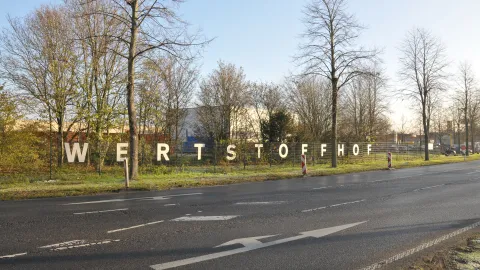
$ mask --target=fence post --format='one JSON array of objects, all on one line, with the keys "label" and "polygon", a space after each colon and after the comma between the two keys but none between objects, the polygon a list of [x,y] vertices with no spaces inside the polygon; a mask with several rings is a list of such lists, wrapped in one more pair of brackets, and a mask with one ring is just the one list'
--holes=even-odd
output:
[{"label": "fence post", "polygon": [[391,169],[392,165],[392,156],[391,152],[389,152],[387,153],[388,165],[388,169]]},{"label": "fence post", "polygon": [[214,142],[213,146],[214,156],[214,173],[216,173],[216,169],[217,159],[216,154],[217,156],[217,148],[216,150],[217,145],[215,141]]},{"label": "fence post", "polygon": [[128,189],[129,187],[129,171],[128,162],[128,158],[125,158],[124,161],[124,165],[125,181],[125,188]]}]

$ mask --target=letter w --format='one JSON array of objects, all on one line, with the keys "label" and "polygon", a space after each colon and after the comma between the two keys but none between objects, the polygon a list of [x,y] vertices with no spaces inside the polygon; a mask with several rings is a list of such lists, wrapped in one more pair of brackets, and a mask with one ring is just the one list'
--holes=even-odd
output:
[{"label": "letter w", "polygon": [[83,151],[81,151],[79,143],[74,143],[73,150],[70,149],[70,145],[69,143],[65,143],[65,148],[68,162],[71,163],[72,163],[75,161],[75,157],[78,156],[79,163],[80,162],[84,162],[88,148],[88,143],[84,143]]}]

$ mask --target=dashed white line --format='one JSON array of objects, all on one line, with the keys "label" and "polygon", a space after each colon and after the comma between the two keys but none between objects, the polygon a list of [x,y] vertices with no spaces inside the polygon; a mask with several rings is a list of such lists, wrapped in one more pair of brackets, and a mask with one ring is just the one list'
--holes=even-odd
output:
[{"label": "dashed white line", "polygon": [[97,245],[108,244],[112,242],[116,242],[121,241],[118,239],[114,240],[106,239],[107,240],[102,240],[98,241],[88,242],[85,240],[75,240],[51,245],[39,247],[40,248],[50,248],[51,251],[58,251],[76,248],[87,247]]},{"label": "dashed white line", "polygon": [[303,210],[301,211],[304,212],[310,212],[323,209],[328,208],[326,206],[324,207],[320,207],[311,209]]},{"label": "dashed white line", "polygon": [[169,195],[150,197],[129,198],[125,199],[115,199],[103,200],[91,201],[81,202],[62,204],[65,205],[72,205],[91,204],[104,203],[115,202],[119,202],[135,200],[164,200],[168,199],[172,197],[187,196],[201,195],[204,193],[189,193],[185,194],[179,194]]},{"label": "dashed white line", "polygon": [[313,190],[319,190],[323,189],[332,188],[332,186],[326,186],[328,187],[323,187],[313,188]]},{"label": "dashed white line", "polygon": [[237,205],[266,205],[279,204],[283,204],[287,202],[283,201],[265,201],[263,202],[238,202],[234,204]]},{"label": "dashed white line", "polygon": [[120,209],[114,209],[108,210],[94,211],[86,212],[72,213],[75,215],[93,214],[100,213],[112,212],[121,211],[125,211],[129,209],[127,208],[124,208]]},{"label": "dashed white line", "polygon": [[440,184],[442,185],[438,185],[426,187],[413,190],[415,191],[413,192],[417,192],[420,191],[434,188],[443,186],[446,184]]},{"label": "dashed white line", "polygon": [[170,220],[173,221],[222,221],[232,219],[238,217],[237,215],[229,215],[225,216],[186,216]]},{"label": "dashed white line", "polygon": [[160,221],[151,222],[147,223],[138,225],[125,228],[118,229],[114,230],[107,231],[107,233],[111,233],[133,229],[146,226],[160,223],[165,222],[162,220]]},{"label": "dashed white line", "polygon": [[355,201],[342,203],[338,204],[331,205],[330,207],[336,207],[344,205],[357,203],[365,201],[365,199],[361,200],[359,200]]},{"label": "dashed white line", "polygon": [[166,207],[171,206],[175,206],[178,204],[165,204],[164,206]]},{"label": "dashed white line", "polygon": [[378,269],[388,264],[389,264],[413,254],[430,247],[439,243],[455,236],[480,226],[480,221],[473,224],[443,236],[418,246],[414,248],[398,254],[383,261],[374,264],[364,268],[361,270],[373,270]]},{"label": "dashed white line", "polygon": [[329,208],[337,207],[339,206],[351,204],[358,203],[366,201],[366,199],[361,199],[363,200],[360,200],[348,202],[326,206],[310,209],[303,210],[300,212],[310,212],[324,209]]},{"label": "dashed white line", "polygon": [[38,247],[43,249],[48,248],[57,248],[61,247],[77,245],[86,243],[86,240],[73,240],[69,241],[60,243]]},{"label": "dashed white line", "polygon": [[14,258],[15,257],[26,255],[28,253],[24,252],[26,253],[21,253],[8,255],[0,256],[0,259]]}]

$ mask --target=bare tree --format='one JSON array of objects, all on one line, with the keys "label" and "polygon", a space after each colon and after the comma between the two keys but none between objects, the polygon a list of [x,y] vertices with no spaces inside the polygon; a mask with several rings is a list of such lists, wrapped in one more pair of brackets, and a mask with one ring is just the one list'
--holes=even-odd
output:
[{"label": "bare tree", "polygon": [[175,144],[179,143],[180,138],[182,133],[185,129],[185,119],[187,115],[187,109],[191,104],[198,78],[198,70],[191,60],[184,61],[175,57],[169,56],[165,57],[161,56],[157,59],[151,58],[144,63],[140,77],[139,93],[138,97],[139,111],[139,118],[143,127],[140,133],[145,133],[147,125],[154,128],[155,139],[158,139],[158,131],[162,131],[164,138]]},{"label": "bare tree", "polygon": [[445,48],[441,42],[429,32],[423,29],[415,29],[408,33],[401,47],[402,56],[400,59],[401,67],[399,74],[403,82],[409,84],[409,87],[399,91],[400,95],[415,102],[421,111],[423,131],[425,144],[424,148],[425,154],[425,160],[429,161],[429,154],[428,147],[429,139],[430,123],[436,104],[440,98],[440,94],[445,88],[445,80],[447,76],[445,70],[448,64],[445,57]]},{"label": "bare tree", "polygon": [[[131,164],[130,169],[130,174],[132,179],[138,178],[138,135],[137,114],[135,106],[135,72],[136,62],[139,58],[155,51],[163,52],[174,56],[178,56],[191,47],[205,45],[208,41],[198,41],[199,37],[196,35],[188,35],[187,30],[188,24],[177,15],[176,10],[181,0],[112,0],[115,9],[103,9],[90,13],[85,13],[85,15],[99,14],[104,14],[118,21],[124,28],[130,30],[124,32],[120,35],[116,34],[108,34],[109,37],[116,39],[122,42],[124,46],[122,49],[115,52],[127,60],[127,74],[126,87],[127,93],[126,98],[127,102],[129,129],[129,156]],[[83,0],[86,1],[101,1],[99,0]]]},{"label": "bare tree", "polygon": [[[457,91],[456,99],[458,107],[461,109],[463,116],[465,132],[466,155],[469,156],[469,120],[472,127],[473,125],[473,121],[476,116],[478,112],[478,92],[474,75],[470,64],[464,62],[460,64],[458,72]],[[472,149],[474,146],[472,138]]]},{"label": "bare tree", "polygon": [[330,137],[331,117],[330,111],[331,105],[331,96],[330,85],[328,81],[321,77],[310,76],[297,81],[287,81],[286,87],[288,106],[295,116],[297,116],[299,125],[298,127],[300,139],[312,141],[321,141]]},{"label": "bare tree", "polygon": [[248,92],[248,85],[242,68],[238,68],[234,65],[225,63],[220,61],[218,64],[218,69],[214,71],[205,79],[200,83],[200,92],[198,98],[199,102],[197,105],[199,106],[198,119],[197,135],[208,138],[216,142],[238,138],[245,132],[244,128],[248,121],[246,118],[246,111],[248,106],[251,102]]},{"label": "bare tree", "polygon": [[262,122],[269,123],[275,113],[286,109],[285,102],[284,94],[281,86],[273,83],[252,83],[250,86],[250,91],[252,96],[253,106],[255,110],[256,115],[255,120],[257,120],[255,124],[257,128],[257,138],[261,140],[261,128]]},{"label": "bare tree", "polygon": [[357,140],[362,141],[366,140],[375,141],[377,136],[386,129],[389,125],[386,114],[387,110],[387,102],[385,92],[387,89],[386,78],[383,72],[374,65],[373,67],[366,67],[363,75],[358,76],[349,83],[340,98],[343,110],[339,113],[343,134],[342,138],[349,140]]},{"label": "bare tree", "polygon": [[[78,86],[82,93],[82,97],[79,101],[78,109],[86,124],[84,130],[87,140],[93,140],[93,150],[94,160],[99,171],[102,169],[111,138],[105,137],[104,132],[108,133],[110,129],[120,124],[119,119],[125,108],[122,98],[125,92],[122,86],[124,82],[125,73],[122,68],[125,63],[124,59],[115,53],[122,46],[121,42],[107,36],[122,31],[121,25],[115,20],[103,14],[96,14],[95,11],[108,8],[108,1],[92,1],[83,3],[82,0],[67,0],[66,5],[72,13],[75,27],[74,31],[80,63],[77,67],[76,78]],[[90,16],[81,16],[87,13],[94,13]],[[89,154],[87,164],[91,163]]]},{"label": "bare tree", "polygon": [[362,74],[361,66],[361,62],[375,59],[377,52],[374,50],[366,50],[360,47],[356,48],[355,43],[358,38],[363,27],[359,24],[353,16],[346,12],[346,0],[313,0],[305,7],[304,14],[304,22],[306,26],[306,30],[303,35],[305,41],[300,47],[301,54],[296,58],[300,65],[304,66],[304,75],[317,75],[325,77],[330,81],[331,87],[331,128],[332,158],[331,156],[332,167],[337,167],[337,110],[338,96],[340,89],[356,76]]}]

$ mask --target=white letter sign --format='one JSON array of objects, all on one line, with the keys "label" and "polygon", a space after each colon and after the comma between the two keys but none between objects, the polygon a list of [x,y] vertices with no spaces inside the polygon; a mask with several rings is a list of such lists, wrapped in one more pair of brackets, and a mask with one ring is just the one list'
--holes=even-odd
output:
[{"label": "white letter sign", "polygon": [[123,149],[128,147],[128,143],[117,143],[117,162],[123,162],[125,158],[122,158],[122,155],[127,155],[129,150]]},{"label": "white letter sign", "polygon": [[[279,154],[281,158],[286,158],[288,155],[288,146],[285,144],[281,144],[279,148]],[[282,151],[282,149],[285,149],[285,151]],[[283,152],[285,153],[282,153]]]},{"label": "white letter sign", "polygon": [[321,157],[323,157],[325,152],[326,152],[326,146],[328,145],[324,144],[321,144]]},{"label": "white letter sign", "polygon": [[205,144],[197,143],[195,143],[194,146],[196,148],[198,148],[197,157],[198,160],[202,160],[201,159],[202,150],[201,149],[205,147]]},{"label": "white letter sign", "polygon": [[353,152],[354,156],[357,156],[359,153],[359,148],[358,144],[354,144],[353,148]]},{"label": "white letter sign", "polygon": [[[236,146],[234,145],[228,145],[227,150],[227,160],[231,160],[230,161],[235,159],[236,157],[236,152],[231,150],[236,148]],[[229,156],[230,155],[232,156]]]},{"label": "white letter sign", "polygon": [[86,155],[88,148],[88,143],[84,143],[83,147],[83,151],[80,150],[80,146],[79,143],[74,143],[73,148],[73,150],[70,149],[70,145],[69,143],[65,143],[65,150],[66,152],[67,160],[69,163],[73,163],[75,161],[75,157],[78,156],[78,158],[79,162],[83,163],[85,160]]},{"label": "white letter sign", "polygon": [[263,148],[263,144],[255,144],[255,148],[256,146],[258,153],[257,151],[258,155],[258,159],[262,158],[261,157],[261,148]]},{"label": "white letter sign", "polygon": [[367,147],[367,155],[370,155],[371,149],[371,144],[368,144]]},{"label": "white letter sign", "polygon": [[158,143],[157,146],[157,161],[161,161],[161,157],[163,156],[166,161],[169,161],[169,158],[167,154],[168,154],[169,150],[169,145],[164,143]]},{"label": "white letter sign", "polygon": [[308,153],[307,146],[308,148],[308,144],[302,144],[302,155],[304,155],[307,151]]},{"label": "white letter sign", "polygon": [[[338,144],[338,156],[345,156],[344,155],[344,144]],[[341,152],[341,155],[340,154]]]}]

